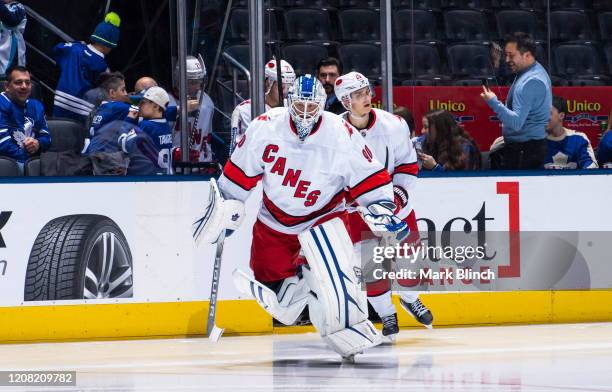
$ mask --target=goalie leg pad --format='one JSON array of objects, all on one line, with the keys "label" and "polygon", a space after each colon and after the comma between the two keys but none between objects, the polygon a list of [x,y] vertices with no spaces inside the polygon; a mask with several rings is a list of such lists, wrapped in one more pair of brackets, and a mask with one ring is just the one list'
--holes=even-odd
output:
[{"label": "goalie leg pad", "polygon": [[366,349],[372,347],[381,343],[382,339],[380,334],[368,319],[352,326],[327,335],[322,339],[335,351],[345,358],[357,354],[361,353]]},{"label": "goalie leg pad", "polygon": [[366,293],[362,288],[362,274],[359,262],[355,255],[352,243],[343,222],[338,217],[301,233],[298,238],[309,264],[301,270],[311,291],[309,303],[309,312],[312,323],[332,348],[344,357],[348,356],[381,343],[380,334],[373,328],[369,329],[367,321],[367,302]]},{"label": "goalie leg pad", "polygon": [[236,287],[240,292],[253,298],[273,317],[285,325],[293,325],[307,304],[309,296],[309,291],[304,278],[300,279],[296,276],[294,276],[284,279],[277,293],[248,275],[240,269],[235,269],[232,275]]},{"label": "goalie leg pad", "polygon": [[198,216],[192,226],[192,234],[197,246],[203,243],[215,243],[223,230],[236,230],[240,225],[245,215],[245,211],[244,204],[238,200],[224,199],[219,189],[215,179],[211,177],[210,184],[210,190],[208,203],[202,214]]}]

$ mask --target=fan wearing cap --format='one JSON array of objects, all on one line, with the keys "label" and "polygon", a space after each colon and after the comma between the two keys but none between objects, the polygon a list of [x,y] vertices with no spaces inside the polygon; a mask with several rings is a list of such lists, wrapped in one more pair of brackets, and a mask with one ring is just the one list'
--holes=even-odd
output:
[{"label": "fan wearing cap", "polygon": [[118,45],[120,30],[120,18],[116,13],[112,12],[106,15],[105,20],[98,25],[90,37],[90,43],[86,44],[79,42],[60,43],[54,49],[53,56],[60,70],[60,76],[56,88],[54,101],[53,116],[60,118],[70,118],[85,124],[95,106],[85,99],[85,93],[93,88],[96,81],[100,75],[108,69],[105,57]]},{"label": "fan wearing cap", "polygon": [[[410,140],[410,130],[404,119],[382,110],[372,107],[372,91],[368,78],[357,72],[351,72],[337,78],[335,82],[335,94],[347,111],[340,115],[360,132],[373,154],[385,167],[392,177],[394,197],[396,207],[395,214],[406,222],[411,231],[408,241],[415,244],[418,239],[418,229],[413,204],[409,194],[415,189],[418,169],[416,152]],[[389,282],[385,280],[368,284],[368,299],[383,321],[383,334],[391,340],[399,331],[395,309],[392,303]],[[432,320],[431,312],[420,302],[415,291],[402,290],[400,304],[420,322],[426,326],[431,324]],[[372,242],[380,240],[373,236],[360,214],[353,208],[349,216],[351,228],[351,236],[354,243],[366,246],[368,241]]]},{"label": "fan wearing cap", "polygon": [[140,130],[132,129],[121,134],[119,138],[119,143],[122,150],[130,155],[130,164],[128,168],[128,174],[133,175],[162,174],[168,173],[170,166],[170,151],[172,147],[172,134],[164,115],[169,102],[169,96],[165,90],[156,86],[148,89],[145,93],[138,107],[132,106],[125,120],[129,123],[137,125]]},{"label": "fan wearing cap", "polygon": [[[235,144],[242,136],[251,122],[251,100],[247,99],[241,103],[233,110],[231,123],[232,127],[232,151]],[[278,96],[276,60],[272,59],[265,64],[265,110],[267,111],[274,107],[283,106]],[[283,87],[283,100],[287,98],[287,94],[289,89],[295,81],[296,75],[292,66],[286,60],[281,60],[281,75]]]}]

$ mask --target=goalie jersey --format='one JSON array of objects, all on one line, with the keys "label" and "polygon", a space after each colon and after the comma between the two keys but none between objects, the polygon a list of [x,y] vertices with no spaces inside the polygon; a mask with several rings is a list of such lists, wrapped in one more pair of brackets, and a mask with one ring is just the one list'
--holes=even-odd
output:
[{"label": "goalie jersey", "polygon": [[[373,108],[370,112],[370,119],[366,128],[359,130],[376,159],[383,164],[391,176],[394,190],[394,201],[397,207],[396,214],[400,219],[405,219],[413,209],[413,205],[408,194],[415,189],[418,171],[417,155],[410,138],[410,130],[404,119],[382,110]],[[343,118],[347,120],[349,113],[342,113]]]},{"label": "goalie jersey", "polygon": [[245,201],[251,191],[261,179],[263,186],[263,200],[258,219],[268,227],[285,234],[299,234],[329,214],[345,211],[345,188],[352,199],[365,206],[381,200],[394,200],[390,175],[375,158],[363,139],[355,129],[335,114],[324,112],[306,140],[300,142],[287,108],[274,108],[254,120],[238,143],[218,182],[220,188],[225,198]]}]

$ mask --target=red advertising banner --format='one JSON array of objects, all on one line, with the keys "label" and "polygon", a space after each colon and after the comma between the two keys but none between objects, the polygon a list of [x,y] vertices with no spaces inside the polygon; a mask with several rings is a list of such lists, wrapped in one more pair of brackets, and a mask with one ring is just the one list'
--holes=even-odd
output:
[{"label": "red advertising banner", "polygon": [[[431,110],[444,109],[452,113],[456,118],[477,142],[482,151],[487,151],[494,140],[501,135],[501,124],[494,113],[480,97],[482,87],[462,87],[448,86],[442,87],[420,86],[402,86],[394,88],[394,107],[404,106],[413,113],[416,124],[416,133],[421,134],[423,115]],[[612,87],[553,87],[553,94],[564,97],[568,102],[568,111],[564,125],[567,128],[586,133],[594,147],[598,145],[601,134],[600,122],[608,120],[608,116],[612,107]],[[505,101],[509,87],[492,87],[492,90],[500,100]],[[380,87],[375,87],[377,97],[373,101],[374,107],[380,107]]]}]

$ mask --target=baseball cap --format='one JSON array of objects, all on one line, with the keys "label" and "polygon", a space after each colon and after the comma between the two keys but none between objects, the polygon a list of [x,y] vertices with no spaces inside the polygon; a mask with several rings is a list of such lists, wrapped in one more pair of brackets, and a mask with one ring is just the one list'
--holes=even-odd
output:
[{"label": "baseball cap", "polygon": [[154,86],[146,90],[143,96],[143,99],[146,99],[158,105],[164,110],[166,109],[169,103],[169,95],[164,89],[160,87]]}]

